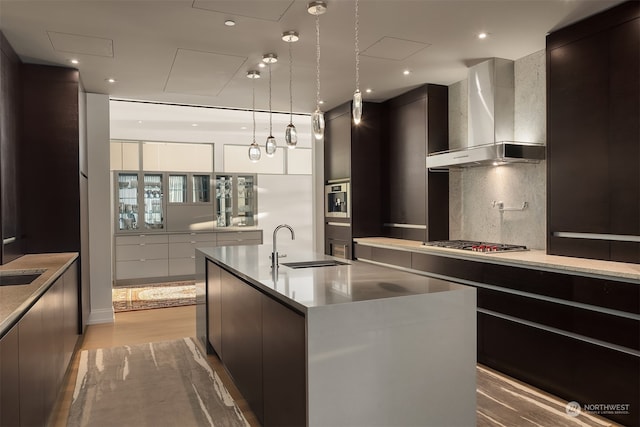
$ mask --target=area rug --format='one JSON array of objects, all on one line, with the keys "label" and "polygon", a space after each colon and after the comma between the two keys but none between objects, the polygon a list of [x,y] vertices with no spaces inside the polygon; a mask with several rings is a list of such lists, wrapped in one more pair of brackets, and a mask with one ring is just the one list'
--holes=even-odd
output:
[{"label": "area rug", "polygon": [[151,284],[123,287],[114,287],[112,290],[114,312],[118,312],[149,309],[173,307],[189,305],[193,305],[196,301],[195,281],[182,281],[178,282]]},{"label": "area rug", "polygon": [[574,410],[569,403],[478,364],[477,369],[477,423],[475,427],[518,426],[586,427],[612,427],[618,425],[602,417]]},{"label": "area rug", "polygon": [[67,426],[110,426],[147,426],[162,427],[188,426],[249,427],[248,423],[215,371],[211,367],[191,337],[179,340],[83,351],[80,356],[79,367]]}]

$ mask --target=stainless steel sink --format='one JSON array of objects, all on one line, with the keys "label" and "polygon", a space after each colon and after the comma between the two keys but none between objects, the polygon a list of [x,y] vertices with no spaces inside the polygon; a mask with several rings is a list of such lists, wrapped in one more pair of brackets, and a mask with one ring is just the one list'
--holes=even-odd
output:
[{"label": "stainless steel sink", "polygon": [[282,265],[295,269],[305,268],[322,267],[327,267],[344,265],[348,265],[348,263],[334,260],[316,260],[314,261],[292,262],[286,263],[282,263]]},{"label": "stainless steel sink", "polygon": [[20,273],[0,273],[0,286],[26,285],[30,284],[40,276],[43,272],[22,272]]}]

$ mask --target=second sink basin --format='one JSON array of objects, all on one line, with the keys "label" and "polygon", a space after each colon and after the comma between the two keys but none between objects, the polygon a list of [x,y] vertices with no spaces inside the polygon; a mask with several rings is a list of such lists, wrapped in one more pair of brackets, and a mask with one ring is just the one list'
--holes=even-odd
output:
[{"label": "second sink basin", "polygon": [[0,273],[0,286],[26,285],[30,284],[42,274],[41,272],[24,272],[22,273],[12,273],[4,274]]},{"label": "second sink basin", "polygon": [[348,265],[348,263],[334,260],[317,260],[313,261],[293,262],[283,263],[280,264],[294,269],[304,268],[321,267],[339,266],[342,265]]}]

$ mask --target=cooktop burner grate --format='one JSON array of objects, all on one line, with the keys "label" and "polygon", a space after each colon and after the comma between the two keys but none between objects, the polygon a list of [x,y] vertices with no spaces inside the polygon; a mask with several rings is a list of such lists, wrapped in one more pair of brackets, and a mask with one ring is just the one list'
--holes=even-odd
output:
[{"label": "cooktop burner grate", "polygon": [[424,246],[438,247],[464,250],[489,253],[516,251],[524,251],[528,250],[526,246],[496,243],[492,243],[479,241],[457,240],[443,240],[439,241],[422,242]]}]

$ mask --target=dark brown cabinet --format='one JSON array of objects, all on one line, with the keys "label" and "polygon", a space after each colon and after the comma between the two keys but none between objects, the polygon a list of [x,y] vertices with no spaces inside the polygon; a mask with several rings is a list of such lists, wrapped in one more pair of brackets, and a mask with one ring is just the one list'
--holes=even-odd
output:
[{"label": "dark brown cabinet", "polygon": [[221,269],[221,302],[222,306],[221,321],[221,345],[223,349],[222,360],[232,377],[235,383],[260,422],[263,423],[262,356],[262,294],[257,290],[226,271]]},{"label": "dark brown cabinet", "polygon": [[19,323],[20,385],[19,389],[20,403],[20,426],[42,426],[46,424],[45,405],[45,392],[47,388],[45,384],[49,379],[45,373],[45,359],[48,355],[47,350],[48,339],[44,336],[45,330],[43,323],[43,313],[45,309],[46,301],[40,298],[22,318]]},{"label": "dark brown cabinet", "polygon": [[382,199],[385,236],[421,241],[447,239],[449,234],[448,205],[448,172],[429,172],[426,168],[426,157],[428,153],[446,150],[448,146],[448,90],[447,86],[425,85],[385,102],[384,109],[386,119],[384,152]]},{"label": "dark brown cabinet", "polygon": [[633,403],[640,401],[640,359],[637,354],[640,348],[640,288],[635,283],[486,262],[461,259],[429,253],[414,252],[356,244],[355,253],[357,258],[408,268],[477,287],[477,354],[478,362],[570,401],[574,400],[582,403],[605,402],[631,403],[629,414],[613,414],[608,417],[625,425],[637,425],[640,418],[640,409]]},{"label": "dark brown cabinet", "polygon": [[263,426],[302,426],[306,424],[306,330],[304,315],[280,303],[207,259],[207,307],[209,344],[216,352],[231,375],[236,385]]},{"label": "dark brown cabinet", "polygon": [[[547,150],[548,234],[547,251],[551,254],[627,262],[640,263],[640,242],[620,241],[621,236],[640,236],[640,95],[640,2],[627,2],[602,13],[550,34],[547,38],[548,114]],[[567,237],[561,233],[579,233],[583,238]],[[596,238],[583,233],[598,234],[601,238]]]},{"label": "dark brown cabinet", "polygon": [[18,329],[15,325],[0,340],[0,425],[5,426],[16,426],[20,425],[20,418],[19,393],[16,392],[20,387],[19,366]]},{"label": "dark brown cabinet", "polygon": [[55,403],[79,336],[77,278],[77,262],[73,262],[67,269],[28,310],[0,341],[0,409],[0,425],[21,426],[39,426],[46,425]]},{"label": "dark brown cabinet", "polygon": [[18,180],[18,161],[17,152],[19,143],[20,61],[2,33],[0,31],[0,225],[0,239],[3,243],[0,247],[0,264],[4,264],[22,255],[18,205],[18,190],[16,184]]},{"label": "dark brown cabinet", "polygon": [[364,103],[362,122],[358,125],[353,124],[351,116],[351,103],[348,102],[337,107],[325,114],[326,123],[324,143],[324,179],[325,183],[337,180],[347,180],[350,184],[350,218],[325,218],[325,252],[330,255],[351,258],[352,238],[380,235],[382,231],[381,202],[380,194],[381,178],[382,105],[373,103]]},{"label": "dark brown cabinet", "polygon": [[221,303],[221,269],[215,264],[210,261],[206,261],[206,284],[207,306],[207,331],[209,343],[218,356],[222,359],[222,347],[221,338],[222,332],[221,328],[222,324]]},{"label": "dark brown cabinet", "polygon": [[267,296],[263,296],[262,300],[263,316],[263,379],[264,401],[264,418],[263,425],[268,426],[306,426],[306,368],[305,321],[304,316],[286,307],[280,303]]}]

